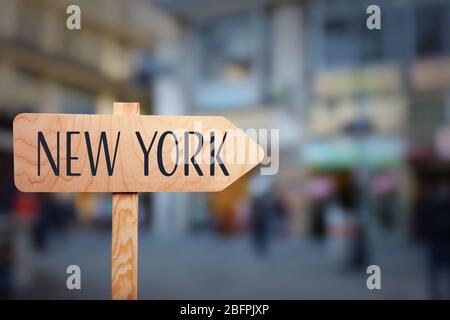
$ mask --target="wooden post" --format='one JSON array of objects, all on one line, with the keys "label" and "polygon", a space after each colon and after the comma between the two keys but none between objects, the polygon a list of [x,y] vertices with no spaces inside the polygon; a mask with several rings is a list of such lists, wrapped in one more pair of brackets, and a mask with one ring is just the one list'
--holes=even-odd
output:
[{"label": "wooden post", "polygon": [[[137,300],[137,280],[138,246],[138,193],[113,193],[112,198],[112,300]],[[113,110],[113,115],[140,115],[140,107],[139,103],[114,103]]]}]

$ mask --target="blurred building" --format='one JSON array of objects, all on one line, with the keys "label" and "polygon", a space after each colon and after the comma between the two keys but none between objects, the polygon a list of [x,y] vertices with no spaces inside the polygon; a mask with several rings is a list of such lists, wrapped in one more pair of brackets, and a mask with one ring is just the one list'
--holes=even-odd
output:
[{"label": "blurred building", "polygon": [[[92,224],[100,222],[109,226],[111,222],[111,200],[109,195],[78,194],[63,206],[64,210],[50,209],[48,202],[56,200],[44,195],[38,196],[16,192],[13,181],[12,129],[13,117],[22,112],[81,113],[111,113],[114,101],[141,102],[141,112],[148,115],[152,112],[150,75],[151,71],[150,56],[152,45],[158,38],[176,32],[176,27],[168,17],[144,0],[121,1],[117,0],[1,0],[0,5],[0,169],[0,227],[3,235],[0,239],[0,296],[9,297],[13,289],[30,283],[31,266],[26,260],[30,255],[28,240],[33,237],[34,243],[42,248],[44,236],[51,228],[62,227],[61,222],[69,220],[72,212],[77,212],[79,220]],[[69,30],[66,25],[67,8],[74,4],[81,8],[81,30]],[[150,224],[150,210],[140,210],[146,225]],[[141,198],[141,204],[149,208],[150,194]],[[24,225],[18,221],[28,221]]]},{"label": "blurred building", "polygon": [[[21,112],[84,113],[111,113],[113,101],[140,101],[143,115],[152,113],[150,78],[151,66],[149,61],[152,45],[158,37],[176,32],[170,19],[145,0],[122,1],[114,0],[86,0],[72,1],[50,0],[5,0],[0,2],[0,162],[2,173],[0,178],[1,204],[1,211],[11,211],[15,190],[13,182],[12,157],[12,123],[14,116]],[[77,207],[80,214],[92,215],[100,211],[93,200],[102,198],[87,194],[77,196]],[[67,7],[74,4],[81,8],[81,30],[70,30],[66,27]]]},{"label": "blurred building", "polygon": [[[304,178],[305,168],[311,185],[320,185],[324,178],[329,180],[338,199],[353,213],[363,206],[367,212],[367,224],[374,237],[390,235],[394,238],[405,238],[413,232],[415,217],[411,211],[420,182],[415,171],[426,172],[431,160],[437,158],[434,152],[437,132],[441,132],[439,141],[445,140],[445,130],[438,129],[448,124],[448,74],[449,41],[445,36],[449,21],[449,5],[447,1],[366,1],[354,0],[332,1],[213,1],[214,5],[205,6],[202,1],[159,0],[154,3],[179,20],[183,31],[176,37],[166,38],[158,43],[155,56],[160,72],[155,78],[156,113],[222,114],[242,128],[280,128],[280,172],[277,176],[289,199],[289,191],[299,198],[303,196],[301,184],[310,189]],[[164,225],[178,225],[181,231],[192,227],[192,216],[207,217],[209,211],[221,216],[226,229],[234,226],[236,196],[247,198],[247,182],[244,178],[222,193],[215,195],[177,195],[180,201],[171,201],[172,195],[160,195],[161,202],[155,209]],[[309,233],[323,233],[323,213],[316,214],[314,208],[321,203],[310,197],[309,210],[296,208],[302,231]],[[366,27],[367,7],[374,4],[381,8],[382,30],[370,30]],[[358,173],[363,169],[367,171],[366,180],[359,180]],[[178,212],[172,219],[167,212]]]},{"label": "blurred building", "polygon": [[[193,114],[206,115],[219,114],[225,116],[242,129],[281,129],[279,149],[284,162],[281,168],[291,172],[286,176],[293,177],[300,174],[298,150],[302,137],[303,76],[304,72],[303,57],[304,47],[302,6],[299,2],[287,1],[213,1],[205,6],[204,1],[168,1],[162,0],[155,3],[178,19],[183,30],[178,37],[167,38],[158,43],[155,58],[162,71],[154,78],[155,113],[168,114]],[[182,234],[212,223],[220,232],[232,234],[242,229],[241,213],[250,197],[248,184],[251,173],[218,194],[160,194],[155,201],[155,219],[160,220],[161,232],[168,234]],[[268,155],[276,151],[265,148]]]},{"label": "blurred building", "polygon": [[[3,0],[0,5],[0,159],[2,167],[11,167],[11,125],[14,115],[22,111],[38,112],[110,113],[113,101],[140,101],[144,114],[221,114],[243,129],[280,129],[280,171],[273,179],[290,207],[292,226],[298,231],[312,233],[323,217],[314,213],[314,206],[321,203],[308,194],[309,185],[304,176],[315,186],[332,184],[340,198],[352,211],[359,205],[361,184],[355,175],[362,165],[370,172],[364,184],[371,229],[376,234],[383,234],[385,229],[395,235],[408,233],[415,218],[408,213],[423,178],[447,166],[441,165],[445,153],[435,153],[435,143],[445,145],[448,140],[448,92],[449,44],[444,32],[449,24],[449,3],[440,0],[380,1],[341,0],[294,1],[286,0],[211,1],[207,6],[202,0],[102,1]],[[213,224],[224,232],[233,233],[240,229],[240,213],[250,197],[249,174],[223,192],[216,194],[178,194],[158,193],[152,194],[155,230],[164,234],[181,234]],[[66,9],[69,4],[79,4],[82,11],[82,31],[65,28]],[[366,8],[373,4],[381,6],[382,30],[368,30]],[[0,180],[6,209],[14,191],[11,169]],[[81,212],[89,211],[96,203],[80,198],[77,205]],[[309,210],[303,210],[305,190],[310,202]],[[146,195],[142,204],[147,207],[150,196]],[[266,148],[267,155],[271,155],[270,144]]]},{"label": "blurred building", "polygon": [[[405,90],[403,60],[409,51],[404,46],[405,10],[406,4],[382,1],[326,1],[309,1],[305,9],[309,28],[307,54],[308,58],[308,142],[302,151],[302,156],[311,174],[311,179],[329,177],[334,185],[334,194],[347,211],[356,214],[361,210],[367,211],[368,220],[365,224],[373,229],[384,229],[391,231],[405,225],[404,211],[400,206],[401,194],[397,193],[404,178],[402,173],[407,119],[407,94]],[[366,8],[373,3],[381,7],[381,30],[369,30],[366,26]],[[320,234],[323,230],[325,208],[318,210],[312,209],[323,205],[320,200],[312,203],[310,222],[314,232]],[[367,171],[365,181],[357,181],[360,169]]]},{"label": "blurred building", "polygon": [[[347,195],[352,211],[357,206],[358,196],[348,196],[362,187],[355,182],[353,170],[363,163],[369,170],[366,192],[370,195],[366,206],[370,212],[368,225],[376,235],[379,230],[389,230],[396,234],[411,234],[415,219],[414,214],[408,214],[415,199],[414,187],[420,187],[421,181],[416,180],[412,174],[423,164],[429,165],[433,157],[436,135],[440,127],[448,125],[448,91],[450,84],[448,77],[449,41],[445,34],[450,22],[450,4],[446,1],[308,1],[305,9],[309,31],[307,39],[308,61],[307,80],[309,97],[308,118],[308,142],[302,153],[305,160],[313,175],[330,175],[343,195]],[[375,3],[381,7],[381,30],[370,30],[366,28],[366,7]],[[358,137],[358,128],[367,131],[363,138]],[[411,161],[413,166],[406,167]]]}]

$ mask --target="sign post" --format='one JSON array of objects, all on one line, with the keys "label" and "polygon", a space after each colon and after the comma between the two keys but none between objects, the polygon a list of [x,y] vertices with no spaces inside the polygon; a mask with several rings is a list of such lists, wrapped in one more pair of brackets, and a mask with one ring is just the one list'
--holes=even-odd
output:
[{"label": "sign post", "polygon": [[[137,278],[138,256],[138,193],[132,193],[113,193],[112,196],[112,284],[112,299],[117,300],[137,300]],[[113,108],[113,114],[118,115],[140,115],[140,107],[139,103],[114,103]]]},{"label": "sign post", "polygon": [[13,123],[14,167],[14,179],[16,187],[23,192],[112,192],[112,299],[137,299],[138,223],[138,192],[216,192],[224,189],[263,160],[264,150],[245,133],[223,117],[211,116],[150,116],[140,115],[139,103],[114,103],[113,115],[35,114],[18,114]]}]

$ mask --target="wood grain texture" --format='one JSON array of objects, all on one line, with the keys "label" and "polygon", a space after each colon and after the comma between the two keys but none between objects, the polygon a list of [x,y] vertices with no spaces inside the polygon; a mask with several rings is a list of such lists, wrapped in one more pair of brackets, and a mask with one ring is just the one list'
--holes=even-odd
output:
[{"label": "wood grain texture", "polygon": [[[131,104],[116,104],[115,109],[118,115],[28,114],[21,114],[16,117],[13,124],[14,156],[14,178],[16,187],[23,192],[174,192],[195,191],[208,192],[221,191],[262,161],[264,153],[261,147],[245,133],[237,128],[225,118],[212,116],[156,116],[136,115],[136,107]],[[157,153],[158,141],[163,131],[171,130],[177,134],[180,159],[179,167],[172,176],[164,176],[160,171],[157,164]],[[199,164],[204,176],[198,175],[192,167],[188,176],[183,173],[184,132],[193,130],[202,133],[205,139],[202,153],[203,161]],[[97,156],[101,133],[105,131],[108,141],[109,153],[113,158],[118,132],[120,135],[116,160],[112,176],[108,175],[104,150],[100,152],[97,174],[93,176],[88,155],[85,137],[85,132],[89,133],[94,157]],[[225,176],[216,164],[215,176],[210,175],[209,148],[211,144],[208,135],[210,131],[216,132],[216,148],[223,134],[227,133],[227,139],[220,153],[230,176]],[[43,133],[52,155],[56,158],[57,148],[57,134],[60,138],[60,174],[56,176],[41,147],[41,174],[38,175],[38,131]],[[164,141],[162,150],[164,163],[168,170],[174,167],[175,140],[168,136]],[[144,154],[136,135],[137,130],[141,134],[146,146],[150,144],[156,130],[158,135],[150,152],[149,161],[149,176],[144,176]],[[68,162],[67,131],[80,132],[72,136],[70,154],[78,158],[71,161],[71,170],[81,176],[69,176],[67,172]],[[188,142],[193,152],[196,147],[195,137],[190,137]]]},{"label": "wood grain texture", "polygon": [[113,105],[113,114],[116,115],[140,115],[140,104],[138,103],[115,102]]},{"label": "wood grain texture", "polygon": [[[112,280],[112,300],[137,300],[137,281],[138,259],[138,193],[113,193],[112,198],[112,270],[111,274]],[[114,103],[113,111],[115,115],[121,115],[123,116],[139,114],[140,109],[138,103]]]},{"label": "wood grain texture", "polygon": [[112,221],[112,299],[117,300],[132,300],[137,299],[137,281],[138,259],[138,193],[113,193],[112,200],[113,204]]}]

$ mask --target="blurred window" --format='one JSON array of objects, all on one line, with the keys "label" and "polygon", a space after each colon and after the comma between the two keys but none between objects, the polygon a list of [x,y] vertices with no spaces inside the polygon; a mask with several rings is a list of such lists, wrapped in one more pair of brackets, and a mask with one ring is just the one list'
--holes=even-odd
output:
[{"label": "blurred window", "polygon": [[21,108],[30,112],[38,112],[39,108],[39,102],[42,101],[42,92],[40,84],[40,80],[39,76],[35,74],[25,70],[21,70],[15,75],[14,91],[12,95],[13,99],[13,103],[18,105]]},{"label": "blurred window", "polygon": [[20,43],[31,46],[35,47],[39,47],[42,42],[41,37],[43,33],[44,13],[40,5],[31,1],[19,1],[20,4],[18,8],[18,17],[17,21],[18,39]]},{"label": "blurred window", "polygon": [[66,86],[60,86],[59,94],[61,95],[61,103],[60,107],[62,113],[71,113],[90,114],[95,113],[95,96],[89,93],[72,87]]},{"label": "blurred window", "polygon": [[264,64],[264,55],[268,48],[265,39],[265,32],[266,22],[264,13],[257,11],[254,12],[225,17],[201,24],[195,31],[194,43],[196,47],[194,59],[195,76],[194,91],[194,103],[200,107],[239,107],[253,105],[261,103],[263,92],[262,87]]},{"label": "blurred window", "polygon": [[446,115],[445,108],[445,98],[443,94],[423,94],[416,96],[412,99],[412,103],[410,111],[409,132],[409,136],[413,145],[428,145],[434,143],[436,128],[438,128],[445,124]]},{"label": "blurred window", "polygon": [[85,66],[94,69],[99,69],[99,40],[100,36],[95,32],[87,28],[82,30],[82,32],[69,30],[65,28],[62,28],[59,34],[59,38],[58,53],[64,57],[77,62]]},{"label": "blurred window", "polygon": [[325,28],[326,64],[330,67],[334,67],[344,65],[351,65],[359,60],[359,37],[360,29],[357,20],[352,17],[347,17],[344,16],[340,17],[334,17],[327,20],[325,24]]},{"label": "blurred window", "polygon": [[450,27],[449,14],[450,6],[447,4],[432,4],[430,5],[417,6],[415,9],[416,33],[416,51],[419,58],[438,56],[449,52],[448,29]]},{"label": "blurred window", "polygon": [[227,18],[216,24],[209,25],[202,29],[201,36],[202,55],[204,58],[201,68],[201,77],[208,80],[219,81],[239,81],[249,77],[252,63],[252,50],[255,46],[251,34],[251,21],[246,17],[239,16]]},{"label": "blurred window", "polygon": [[128,80],[132,73],[132,63],[129,48],[125,44],[118,41],[112,37],[100,37],[99,40],[99,68],[103,74],[115,80],[120,81]]},{"label": "blurred window", "polygon": [[131,54],[133,62],[133,71],[132,69],[133,78],[132,79],[134,83],[143,88],[148,88],[151,84],[152,77],[152,73],[154,66],[154,62],[152,58],[148,52],[140,51],[136,51]]},{"label": "blurred window", "polygon": [[[347,13],[328,11],[323,26],[324,33],[325,53],[325,65],[330,68],[359,66],[363,64],[380,62],[390,58],[394,58],[388,45],[389,36],[388,32],[384,32],[384,29],[378,30],[377,29],[371,30],[367,29],[366,24],[367,15],[362,11],[357,14],[354,12]],[[382,16],[384,26],[391,23],[391,17],[392,15],[390,11],[384,10]]]},{"label": "blurred window", "polygon": [[360,58],[362,62],[374,62],[382,60],[386,57],[384,48],[383,43],[382,30],[376,30],[378,29],[370,30],[363,27],[361,35],[361,47]]}]

